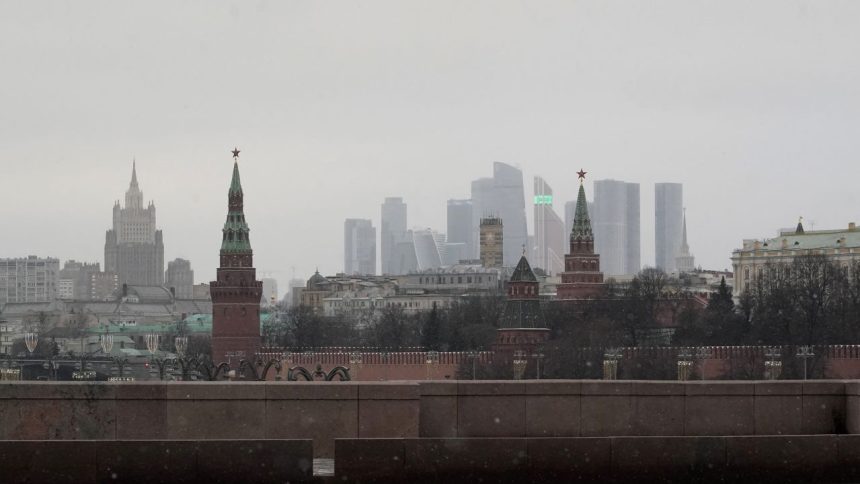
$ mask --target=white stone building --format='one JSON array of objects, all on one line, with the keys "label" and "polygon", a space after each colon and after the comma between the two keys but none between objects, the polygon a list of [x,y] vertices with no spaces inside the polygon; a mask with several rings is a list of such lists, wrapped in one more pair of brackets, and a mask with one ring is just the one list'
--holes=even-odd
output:
[{"label": "white stone building", "polygon": [[760,276],[766,266],[770,264],[791,264],[796,257],[808,255],[820,255],[849,268],[854,262],[860,262],[860,231],[852,221],[846,229],[805,231],[801,222],[794,231],[781,230],[778,236],[764,240],[748,239],[743,240],[743,247],[734,251],[732,257],[734,276],[734,296],[739,297],[756,277]]}]

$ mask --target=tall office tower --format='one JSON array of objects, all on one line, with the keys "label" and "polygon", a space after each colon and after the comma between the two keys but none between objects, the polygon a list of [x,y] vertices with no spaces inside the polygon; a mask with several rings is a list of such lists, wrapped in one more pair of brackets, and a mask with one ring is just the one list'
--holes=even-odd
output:
[{"label": "tall office tower", "polygon": [[682,235],[682,241],[677,255],[675,259],[676,264],[676,268],[679,273],[687,273],[695,271],[695,261],[694,257],[690,252],[689,246],[687,240],[686,213],[684,209]]},{"label": "tall office tower", "polygon": [[441,260],[443,266],[451,266],[459,264],[462,261],[469,259],[467,255],[466,245],[463,243],[455,243],[445,242],[439,246]]},{"label": "tall office tower", "polygon": [[344,223],[344,273],[351,274],[372,275],[376,274],[376,231],[370,219],[346,219]]},{"label": "tall office tower", "polygon": [[495,217],[481,218],[480,225],[480,234],[479,238],[480,246],[480,258],[482,266],[488,268],[500,268],[503,266],[504,242],[504,226],[501,218]]},{"label": "tall office tower", "polygon": [[172,288],[175,292],[175,298],[180,299],[193,299],[194,272],[191,267],[190,261],[178,258],[168,263],[166,274],[165,283],[168,288]]},{"label": "tall office tower", "polygon": [[501,218],[505,223],[503,264],[508,267],[515,267],[522,255],[522,246],[528,247],[528,237],[522,172],[518,169],[505,163],[495,162],[493,166],[493,177],[474,180],[471,185],[473,208],[473,227],[478,228],[482,217],[494,216]]},{"label": "tall office tower", "polygon": [[682,183],[655,183],[655,266],[667,273],[676,272],[676,257],[680,248],[682,238],[683,196]]},{"label": "tall office tower", "polygon": [[567,300],[578,299],[589,299],[602,295],[604,278],[600,268],[601,255],[594,252],[594,237],[583,184],[586,172],[580,170],[579,175],[580,183],[575,214],[574,226],[569,236],[569,252],[565,257],[565,270],[561,275],[561,283],[557,287],[557,299]]},{"label": "tall office tower", "polygon": [[253,253],[249,238],[249,228],[245,220],[243,205],[243,193],[241,185],[238,164],[239,149],[233,149],[234,165],[231,183],[228,193],[228,211],[226,220],[222,230],[222,245],[220,251],[220,265],[216,272],[216,280],[210,283],[210,292],[213,318],[212,329],[212,357],[215,362],[227,362],[237,365],[241,359],[252,360],[259,350],[261,343],[260,312],[260,303],[262,295],[262,282],[256,279],[256,271],[253,265]]},{"label": "tall office tower", "polygon": [[120,207],[120,202],[116,200],[113,210],[113,229],[106,232],[105,253],[105,271],[117,273],[120,284],[143,285],[162,285],[164,280],[164,250],[161,230],[156,230],[156,210],[152,200],[145,208],[143,204],[143,195],[139,188],[136,173],[136,167],[134,163],[130,185],[125,197],[125,207]]},{"label": "tall office tower", "polygon": [[25,258],[8,258],[0,259],[0,306],[7,303],[25,303],[50,302],[58,298],[59,280],[59,260],[54,258],[40,258],[36,256],[29,256]]},{"label": "tall office tower", "polygon": [[381,251],[380,255],[381,263],[381,274],[399,274],[398,270],[394,265],[397,258],[397,245],[406,242],[411,242],[411,238],[407,233],[407,206],[400,197],[387,197],[381,207],[381,227],[380,231]]},{"label": "tall office tower", "polygon": [[407,230],[402,241],[396,243],[393,248],[390,263],[390,275],[399,275],[408,274],[418,269],[418,263],[416,247],[414,241],[414,235],[411,230]]},{"label": "tall office tower", "polygon": [[564,222],[555,212],[553,208],[553,190],[541,177],[535,176],[534,181],[534,243],[535,255],[533,259],[535,264],[549,274],[557,274],[563,271],[564,265],[564,254],[565,226]]},{"label": "tall office tower", "polygon": [[417,261],[417,270],[424,270],[442,267],[442,262],[438,244],[439,241],[436,233],[429,229],[416,229],[411,231],[413,235],[413,241],[415,253]]},{"label": "tall office tower", "polygon": [[[99,262],[91,263],[78,262],[74,260],[65,261],[63,268],[59,271],[59,275],[61,290],[59,295],[60,299],[81,300],[90,300],[91,275],[96,274],[100,272],[100,266]],[[68,292],[63,291],[63,285]]]},{"label": "tall office tower", "polygon": [[452,244],[463,244],[461,259],[473,258],[476,251],[474,246],[475,236],[473,213],[473,205],[471,200],[460,200],[450,199],[447,203],[447,243]]},{"label": "tall office tower", "polygon": [[634,274],[640,270],[640,225],[639,184],[613,180],[596,180],[594,186],[594,201],[591,213],[594,232],[595,250],[600,255],[603,272],[611,276]]}]

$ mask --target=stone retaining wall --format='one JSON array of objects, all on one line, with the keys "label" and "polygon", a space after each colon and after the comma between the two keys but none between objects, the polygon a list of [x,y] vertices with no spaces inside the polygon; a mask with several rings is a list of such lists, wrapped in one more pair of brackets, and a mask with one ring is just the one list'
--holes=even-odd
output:
[{"label": "stone retaining wall", "polygon": [[860,480],[860,435],[810,435],[804,436],[639,437],[521,438],[484,438],[336,440],[335,476],[344,481],[477,482],[570,482],[576,481],[653,482],[840,482]]},{"label": "stone retaining wall", "polygon": [[[846,382],[837,381],[699,382],[617,381],[532,381],[519,382],[435,382],[421,383],[420,437],[542,437],[736,435],[823,434],[844,433],[846,426]],[[857,404],[851,409],[860,408],[860,393]],[[860,418],[854,418],[859,431]]]},{"label": "stone retaining wall", "polygon": [[683,436],[778,435],[860,433],[860,383],[830,381],[720,382],[561,381],[529,381],[383,382],[278,382],[116,383],[0,382],[0,440],[132,440],[313,439],[315,457],[332,457],[335,438],[381,438]]},{"label": "stone retaining wall", "polygon": [[312,478],[313,453],[311,440],[260,440],[146,441],[108,440],[73,441],[63,440],[35,441],[8,441],[0,441],[0,474],[4,483],[45,482],[55,483],[148,482],[194,483],[199,482],[266,482],[305,481]]}]

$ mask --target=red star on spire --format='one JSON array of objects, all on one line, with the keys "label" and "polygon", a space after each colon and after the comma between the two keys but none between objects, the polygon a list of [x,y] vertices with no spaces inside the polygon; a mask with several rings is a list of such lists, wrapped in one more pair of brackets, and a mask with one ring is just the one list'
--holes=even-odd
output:
[{"label": "red star on spire", "polygon": [[238,158],[240,151],[235,147],[233,148],[235,149],[230,152],[232,153],[234,158]]},{"label": "red star on spire", "polygon": [[588,173],[583,170],[584,169],[580,169],[580,171],[575,173],[578,175],[580,181],[582,181],[585,179],[585,175]]}]

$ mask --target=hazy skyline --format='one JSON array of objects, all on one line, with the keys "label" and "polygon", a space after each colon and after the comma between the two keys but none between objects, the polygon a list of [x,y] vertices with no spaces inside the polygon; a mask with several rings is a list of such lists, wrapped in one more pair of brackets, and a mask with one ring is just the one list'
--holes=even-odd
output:
[{"label": "hazy skyline", "polygon": [[716,270],[730,267],[729,257],[745,238],[773,236],[777,228],[795,226],[799,215],[817,228],[842,228],[860,219],[860,196],[856,183],[860,117],[860,1],[570,1],[530,3],[497,0],[465,2],[439,0],[432,2],[4,2],[0,5],[0,65],[4,71],[0,100],[0,125],[3,221],[0,258],[34,255],[103,262],[104,234],[110,226],[113,201],[124,197],[135,157],[143,198],[156,201],[158,226],[164,233],[165,263],[179,256],[190,260],[198,283],[215,277],[234,145],[239,147],[246,216],[260,277],[273,276],[285,289],[293,266],[298,277],[307,278],[317,266],[325,274],[343,270],[343,225],[345,218],[369,218],[377,228],[384,197],[402,196],[409,209],[408,225],[445,231],[446,200],[468,198],[471,180],[491,175],[494,160],[523,169],[530,232],[533,228],[530,179],[539,174],[554,188],[557,209],[576,197],[576,170],[588,170],[587,193],[593,199],[593,180],[613,178],[641,184],[642,265],[654,265],[654,182],[683,183],[690,247],[698,265]]}]

